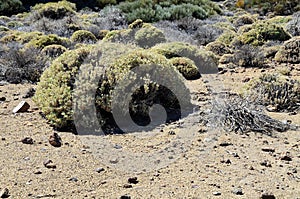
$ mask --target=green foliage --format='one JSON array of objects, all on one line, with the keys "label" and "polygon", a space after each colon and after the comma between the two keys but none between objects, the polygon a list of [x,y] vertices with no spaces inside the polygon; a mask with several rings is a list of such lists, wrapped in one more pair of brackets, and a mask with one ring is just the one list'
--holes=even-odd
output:
[{"label": "green foliage", "polygon": [[19,0],[0,0],[0,15],[8,15],[15,14],[23,9],[22,6],[22,2]]},{"label": "green foliage", "polygon": [[210,43],[206,46],[206,50],[207,50],[211,51],[217,55],[222,56],[222,55],[231,53],[230,47],[229,49],[224,43],[223,43],[219,41],[215,41]]},{"label": "green foliage", "polygon": [[276,54],[275,56],[275,60],[282,63],[288,63],[299,64],[300,62],[300,36],[296,36],[298,37],[294,37],[284,43]]},{"label": "green foliage", "polygon": [[221,42],[227,45],[230,45],[234,39],[237,35],[234,31],[227,30],[229,31],[226,31],[217,38],[217,41]]},{"label": "green foliage", "polygon": [[75,13],[76,9],[76,5],[65,0],[61,0],[63,1],[55,2],[51,2],[44,4],[39,4],[35,5],[32,9],[35,13],[35,17],[38,19],[44,17],[52,19],[60,19],[68,15],[73,14]]},{"label": "green foliage", "polygon": [[249,32],[245,32],[237,38],[244,44],[250,44],[258,46],[261,45],[270,40],[274,40],[283,41],[290,39],[291,37],[283,28],[277,25],[266,22],[258,22],[260,23],[253,24],[251,28],[252,28]]},{"label": "green foliage", "polygon": [[0,39],[0,42],[5,43],[13,42],[17,42],[22,44],[26,43],[35,38],[43,35],[43,33],[37,31],[29,32],[25,32],[10,30],[12,31],[8,31],[6,35]]},{"label": "green foliage", "polygon": [[142,27],[142,28],[136,31],[134,38],[137,44],[138,45],[144,48],[148,48],[153,46],[159,43],[165,42],[166,40],[166,39],[162,31],[158,29],[153,26],[149,25],[149,26]]},{"label": "green foliage", "polygon": [[119,8],[125,13],[128,21],[132,22],[137,19],[141,19],[146,22],[153,22],[161,20],[173,20],[180,19],[185,17],[192,16],[199,19],[203,19],[206,18],[210,15],[216,14],[221,12],[220,8],[214,3],[208,0],[193,1],[189,0],[181,1],[167,1],[165,0],[161,1],[141,0],[136,1],[127,1],[119,3]]},{"label": "green foliage", "polygon": [[44,35],[38,36],[30,40],[26,45],[26,47],[33,47],[42,49],[47,46],[50,45],[56,44],[66,46],[64,47],[68,47],[70,44],[70,40],[67,38],[60,37],[54,34],[49,34],[51,35]]},{"label": "green foliage", "polygon": [[66,52],[56,59],[49,68],[47,68],[40,78],[40,82],[38,83],[36,93],[33,99],[37,105],[45,115],[48,120],[49,120],[50,124],[58,128],[67,127],[72,124],[72,99],[71,92],[74,86],[72,80],[75,76],[78,71],[80,66],[88,55],[91,49],[88,48],[80,48],[75,50]]},{"label": "green foliage", "polygon": [[193,60],[197,67],[200,73],[207,73],[214,72],[217,68],[218,60],[214,54],[212,52],[198,49],[197,47],[186,43],[180,42],[173,42],[169,43],[162,43],[155,46],[151,48],[152,50],[153,51],[163,55],[169,59],[175,57],[185,57],[190,59]]},{"label": "green foliage", "polygon": [[85,30],[79,30],[75,32],[74,32],[72,36],[71,35],[71,40],[72,42],[87,43],[93,43],[97,41],[97,39],[95,35],[89,31]]},{"label": "green foliage", "polygon": [[45,47],[42,49],[42,53],[43,53],[48,56],[52,58],[58,57],[59,56],[67,51],[67,48],[63,47],[65,46],[54,44],[50,45],[49,45]]},{"label": "green foliage", "polygon": [[182,57],[173,57],[175,58],[171,58],[170,61],[175,68],[185,77],[185,79],[189,80],[193,80],[198,79],[201,77],[200,73],[197,67],[193,61],[188,58]]}]

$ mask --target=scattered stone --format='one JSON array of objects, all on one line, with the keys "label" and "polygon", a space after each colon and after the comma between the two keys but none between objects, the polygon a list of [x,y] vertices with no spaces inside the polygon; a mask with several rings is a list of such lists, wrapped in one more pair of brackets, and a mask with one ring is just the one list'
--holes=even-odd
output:
[{"label": "scattered stone", "polygon": [[200,133],[204,133],[208,131],[206,127],[202,127],[197,131]]},{"label": "scattered stone", "polygon": [[241,81],[244,83],[248,82],[252,79],[248,77],[247,77]]},{"label": "scattered stone", "polygon": [[116,158],[114,158],[110,160],[110,163],[115,164],[116,164],[120,161]]},{"label": "scattered stone", "polygon": [[26,137],[20,141],[24,144],[28,144],[32,145],[34,142],[34,140],[30,137]]},{"label": "scattered stone", "polygon": [[281,160],[288,161],[292,161],[292,157],[290,156],[289,152],[288,152],[281,154],[280,159]]},{"label": "scattered stone", "polygon": [[103,172],[105,169],[101,167],[100,167],[96,169],[96,172],[99,173]]},{"label": "scattered stone", "polygon": [[251,166],[250,165],[249,170],[254,170],[254,168],[255,167]]},{"label": "scattered stone", "polygon": [[70,179],[69,177],[69,181],[73,182],[77,182],[78,180],[79,179],[75,177],[71,177]]},{"label": "scattered stone", "polygon": [[2,136],[1,140],[4,141],[7,139],[3,137]]},{"label": "scattered stone", "polygon": [[56,165],[52,163],[54,162],[51,160],[47,160],[43,162],[43,165],[47,168],[51,169],[55,169],[56,167]]},{"label": "scattered stone", "polygon": [[137,180],[137,177],[130,177],[132,178],[128,178],[128,183],[135,184],[136,184],[140,181]]},{"label": "scattered stone", "polygon": [[0,198],[8,198],[10,196],[9,191],[7,188],[5,188],[1,190],[0,193]]},{"label": "scattered stone", "polygon": [[34,96],[35,93],[35,89],[34,88],[30,88],[23,97],[24,98],[29,98],[33,96]]},{"label": "scattered stone", "polygon": [[260,198],[263,199],[275,199],[276,198],[273,194],[269,193],[263,193]]},{"label": "scattered stone", "polygon": [[55,133],[49,137],[49,142],[52,146],[57,147],[61,147],[62,143],[62,140],[60,136],[56,133]]},{"label": "scattered stone", "polygon": [[262,166],[268,167],[272,167],[271,163],[269,161],[265,160],[259,164]]},{"label": "scattered stone", "polygon": [[217,196],[221,195],[221,192],[213,192],[213,195]]},{"label": "scattered stone", "polygon": [[132,198],[128,195],[124,195],[119,198],[121,199],[130,199]]},{"label": "scattered stone", "polygon": [[122,149],[122,146],[117,144],[113,147],[116,149]]},{"label": "scattered stone", "polygon": [[30,106],[26,101],[22,101],[13,109],[13,113],[19,113],[29,111],[27,110],[31,107]]},{"label": "scattered stone", "polygon": [[243,195],[244,194],[242,190],[242,188],[237,188],[235,189],[231,192],[237,195]]},{"label": "scattered stone", "polygon": [[270,112],[276,112],[278,109],[279,108],[275,105],[276,106],[270,105],[266,107],[266,110]]},{"label": "scattered stone", "polygon": [[5,100],[6,102],[6,98],[4,97],[0,97],[0,101],[4,102]]},{"label": "scattered stone", "polygon": [[275,152],[275,149],[273,148],[262,148],[262,151],[267,152]]},{"label": "scattered stone", "polygon": [[225,141],[225,142],[220,143],[219,146],[223,146],[224,147],[228,146],[233,145],[232,143],[228,142]]},{"label": "scattered stone", "polygon": [[130,188],[134,187],[130,184],[127,184],[123,185],[123,188]]},{"label": "scattered stone", "polygon": [[170,135],[176,135],[175,131],[172,131],[172,130],[167,133]]},{"label": "scattered stone", "polygon": [[38,175],[43,173],[41,171],[37,171],[33,173],[36,174]]},{"label": "scattered stone", "polygon": [[231,164],[231,163],[230,159],[226,159],[228,160],[221,160],[221,163]]}]

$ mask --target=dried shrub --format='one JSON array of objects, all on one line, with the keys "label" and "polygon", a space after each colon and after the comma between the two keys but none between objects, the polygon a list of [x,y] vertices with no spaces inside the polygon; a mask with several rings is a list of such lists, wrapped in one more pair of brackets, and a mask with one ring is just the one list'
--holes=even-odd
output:
[{"label": "dried shrub", "polygon": [[234,21],[233,25],[234,23],[235,27],[239,27],[247,24],[252,24],[256,21],[255,20],[251,15],[246,15],[248,14],[240,16]]},{"label": "dried shrub", "polygon": [[67,48],[61,45],[53,44],[51,45],[49,45],[43,48],[41,52],[47,56],[52,57],[50,58],[54,58],[59,57],[59,56],[67,51]]},{"label": "dried shrub", "polygon": [[185,79],[190,80],[195,80],[200,78],[201,76],[199,71],[197,67],[193,61],[188,58],[182,57],[175,57],[170,59],[171,64],[183,75]]},{"label": "dried shrub", "polygon": [[261,48],[250,45],[244,45],[239,48],[239,49],[235,51],[234,56],[234,63],[242,67],[258,67],[260,68],[265,66],[265,59],[264,54]]},{"label": "dried shrub", "polygon": [[217,55],[221,56],[225,54],[229,54],[232,53],[232,50],[229,48],[224,43],[217,41],[213,41],[215,42],[212,42],[207,45],[206,46],[206,50],[207,50],[211,51]]},{"label": "dried shrub", "polygon": [[284,43],[276,54],[275,56],[275,60],[282,63],[293,63],[295,64],[300,63],[300,36],[296,36],[298,37],[293,37],[293,38],[289,40]]},{"label": "dried shrub", "polygon": [[295,13],[294,13],[292,17],[292,20],[288,22],[287,26],[286,27],[286,28],[291,35],[294,36],[300,36],[300,11]]}]

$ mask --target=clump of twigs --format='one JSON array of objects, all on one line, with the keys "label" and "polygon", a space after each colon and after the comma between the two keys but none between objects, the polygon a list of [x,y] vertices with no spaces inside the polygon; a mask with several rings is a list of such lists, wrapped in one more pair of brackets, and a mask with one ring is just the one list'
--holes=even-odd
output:
[{"label": "clump of twigs", "polygon": [[227,130],[241,133],[254,132],[258,132],[272,136],[274,131],[280,132],[284,132],[292,128],[293,130],[292,125],[277,120],[270,117],[263,112],[262,108],[257,105],[251,103],[248,99],[237,96],[232,97],[226,97],[221,99],[217,99],[212,102],[212,107],[209,122],[211,126],[223,128],[225,130]]}]

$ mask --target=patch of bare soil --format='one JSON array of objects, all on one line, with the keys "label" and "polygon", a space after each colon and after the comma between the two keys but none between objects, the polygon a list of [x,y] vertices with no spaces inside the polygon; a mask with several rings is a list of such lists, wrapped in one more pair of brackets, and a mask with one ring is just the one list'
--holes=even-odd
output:
[{"label": "patch of bare soil", "polygon": [[[273,136],[252,132],[241,134],[203,127],[197,116],[197,112],[182,120],[169,125],[163,125],[150,132],[135,133],[120,135],[111,135],[103,137],[87,136],[81,136],[66,132],[57,132],[62,140],[62,147],[53,147],[47,139],[55,132],[42,117],[30,98],[22,98],[33,85],[27,84],[9,84],[0,86],[0,130],[0,188],[3,192],[6,187],[9,191],[9,198],[137,198],[275,198],[300,198],[300,131],[275,132]],[[224,90],[231,92],[239,91],[244,84],[246,78],[253,78],[261,74],[276,70],[272,69],[237,69],[229,71],[222,75],[206,76],[199,80],[187,82],[193,96],[193,101],[202,108],[211,98],[207,93],[207,89]],[[292,124],[300,125],[300,115],[290,115],[286,113],[268,113],[274,118],[281,120],[291,120]],[[11,110],[23,100],[27,101],[31,107],[27,112],[13,114]],[[112,144],[105,146],[105,150],[101,151],[97,146],[102,144],[104,139]],[[149,154],[139,161],[129,154]],[[24,144],[21,140],[27,137],[34,140]],[[299,78],[299,70],[293,70],[291,74]],[[118,157],[111,156],[112,152]],[[139,170],[146,167],[145,171]]]}]

